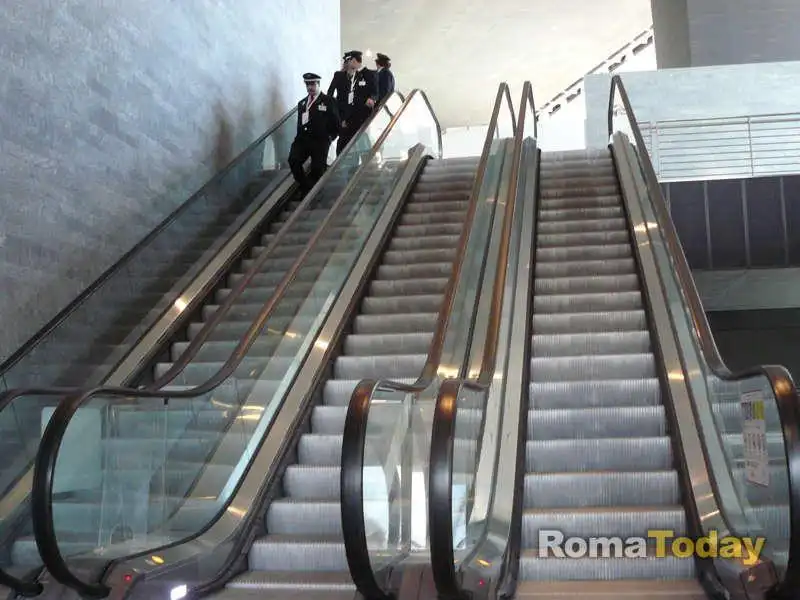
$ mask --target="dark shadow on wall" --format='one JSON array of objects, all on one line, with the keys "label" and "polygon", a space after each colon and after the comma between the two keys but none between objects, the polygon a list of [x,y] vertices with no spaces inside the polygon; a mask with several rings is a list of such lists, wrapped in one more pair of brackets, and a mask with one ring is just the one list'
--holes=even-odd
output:
[{"label": "dark shadow on wall", "polygon": [[[288,104],[285,91],[278,85],[271,85],[269,93],[269,102],[265,110],[267,123],[274,123],[286,113]],[[289,149],[294,137],[294,120],[289,119],[293,121],[278,129],[273,136],[273,145],[276,157],[288,157]],[[288,168],[288,164],[284,159],[277,166],[281,168]]]},{"label": "dark shadow on wall", "polygon": [[215,173],[220,171],[228,165],[234,157],[235,137],[235,126],[224,104],[218,99],[214,104],[213,115],[216,127],[216,139],[213,150],[212,157],[212,165]]}]

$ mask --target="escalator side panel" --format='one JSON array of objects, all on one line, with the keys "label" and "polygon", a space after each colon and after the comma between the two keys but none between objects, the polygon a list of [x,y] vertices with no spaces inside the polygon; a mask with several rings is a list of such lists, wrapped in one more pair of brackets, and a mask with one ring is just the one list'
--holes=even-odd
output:
[{"label": "escalator side panel", "polygon": [[331,376],[321,385],[321,403],[313,408],[309,432],[301,435],[296,450],[296,462],[288,466],[282,480],[282,494],[270,504],[265,515],[266,535],[256,540],[249,553],[250,571],[232,580],[215,598],[244,598],[256,588],[260,598],[284,598],[291,589],[308,591],[303,597],[352,598],[356,592],[349,574],[342,539],[339,493],[341,438],[351,393],[360,379],[381,377],[414,382],[424,365],[443,295],[449,279],[478,160],[432,161],[427,165],[401,215],[351,327],[351,332],[342,343],[341,353],[331,366]]}]

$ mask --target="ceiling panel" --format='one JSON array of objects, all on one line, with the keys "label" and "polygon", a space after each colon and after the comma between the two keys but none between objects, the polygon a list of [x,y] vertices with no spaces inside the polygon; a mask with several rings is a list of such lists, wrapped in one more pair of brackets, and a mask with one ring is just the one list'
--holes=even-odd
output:
[{"label": "ceiling panel", "polygon": [[536,96],[542,104],[652,24],[650,0],[485,0],[342,0],[341,18],[343,50],[356,49],[387,53],[391,57],[398,86],[402,91],[418,87],[426,91],[444,127],[484,124],[488,122],[498,83],[506,80],[512,87],[515,103],[524,79],[533,81]]}]

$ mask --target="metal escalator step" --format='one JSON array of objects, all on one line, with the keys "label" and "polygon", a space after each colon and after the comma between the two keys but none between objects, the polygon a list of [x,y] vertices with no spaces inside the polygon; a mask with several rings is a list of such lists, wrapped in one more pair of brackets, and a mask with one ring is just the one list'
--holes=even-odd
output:
[{"label": "metal escalator step", "polygon": [[422,213],[445,212],[465,214],[470,200],[466,199],[460,200],[443,200],[436,202],[429,201],[425,202],[409,202],[406,209],[408,213]]},{"label": "metal escalator step", "polygon": [[655,438],[667,435],[666,421],[663,406],[640,406],[636,407],[614,407],[538,410],[528,411],[528,439],[536,441],[540,440],[618,438],[623,438],[633,432],[643,438]]},{"label": "metal escalator step", "polygon": [[632,379],[554,382],[532,382],[529,386],[530,403],[532,408],[542,409],[629,406],[652,406],[661,404],[660,381],[656,378],[648,379]]},{"label": "metal escalator step", "polygon": [[436,262],[432,263],[409,264],[399,265],[381,265],[377,271],[377,278],[386,280],[413,279],[449,278],[453,269],[452,263],[448,262]]},{"label": "metal escalator step", "polygon": [[[251,324],[254,320],[264,309],[266,302],[258,303],[241,300],[236,302],[230,308],[225,316],[225,320],[232,321],[246,321]],[[296,315],[309,300],[309,296],[302,296],[291,289],[291,293],[281,298],[271,313],[271,315],[284,317]],[[203,307],[202,318],[204,322],[213,318],[215,312],[219,309],[220,305],[214,304]],[[271,298],[271,294],[264,297],[267,300]]]},{"label": "metal escalator step", "polygon": [[[255,358],[267,358],[275,356],[294,357],[301,346],[302,340],[295,338],[287,338],[283,335],[267,336],[261,335],[248,350],[248,357]],[[227,360],[236,348],[239,342],[232,340],[226,341],[206,341],[193,356],[192,362],[202,363],[207,362],[223,362]],[[173,361],[178,360],[189,346],[189,342],[178,342],[172,344],[170,352]],[[255,319],[255,313],[250,320]]]},{"label": "metal escalator step", "polygon": [[619,193],[619,188],[617,184],[607,185],[593,185],[591,180],[586,180],[585,184],[581,179],[582,186],[577,185],[568,187],[552,186],[543,185],[540,194],[540,198],[559,198],[575,196],[592,195],[611,195]]},{"label": "metal escalator step", "polygon": [[419,264],[454,262],[456,255],[456,248],[452,247],[447,248],[406,250],[398,251],[390,250],[385,253],[383,259],[383,264],[388,265],[398,265]]},{"label": "metal escalator step", "polygon": [[298,461],[302,464],[308,464],[328,466],[335,466],[339,465],[341,455],[342,435],[325,435],[312,433],[301,436],[298,445]]},{"label": "metal escalator step", "polygon": [[454,223],[418,224],[414,225],[410,224],[400,224],[396,227],[395,234],[395,238],[416,238],[426,236],[447,236],[460,235],[463,228],[463,223]]},{"label": "metal escalator step", "polygon": [[341,505],[338,499],[333,501],[313,500],[302,500],[287,498],[281,498],[272,502],[268,510],[266,523],[268,531],[274,535],[297,536],[311,535],[342,536],[341,515]]},{"label": "metal escalator step", "polygon": [[369,286],[369,295],[365,300],[372,298],[400,296],[444,294],[449,282],[449,277],[436,277],[424,279],[390,281],[392,280],[373,280]]},{"label": "metal escalator step", "polygon": [[558,530],[566,537],[621,537],[623,540],[630,537],[647,537],[648,530],[661,529],[672,530],[677,537],[687,535],[685,511],[682,505],[675,506],[632,506],[598,507],[563,509],[527,509],[522,514],[522,536],[524,548],[537,548],[539,544],[539,535],[541,530]]},{"label": "metal escalator step", "polygon": [[255,541],[250,549],[249,556],[250,570],[275,571],[333,571],[346,572],[348,568],[344,548],[344,544],[340,536],[305,536],[293,535],[289,536],[275,535],[268,535]]},{"label": "metal escalator step", "polygon": [[335,405],[331,406],[325,405],[318,405],[313,408],[311,419],[312,430],[317,433],[324,435],[342,435],[347,413],[347,405]]},{"label": "metal escalator step", "polygon": [[293,464],[288,466],[283,477],[283,490],[285,495],[294,499],[326,499],[335,500],[339,497],[340,489],[340,464],[334,465],[321,465]]},{"label": "metal escalator step", "polygon": [[540,231],[537,235],[537,248],[566,247],[578,247],[588,245],[613,244],[630,243],[630,237],[627,229],[621,227],[611,231],[585,231],[581,230],[573,232],[554,232]]},{"label": "metal escalator step", "polygon": [[682,504],[677,474],[669,465],[664,470],[620,472],[609,471],[548,473],[526,473],[524,480],[524,496],[525,508],[561,508],[633,506],[676,505]]},{"label": "metal escalator step", "polygon": [[[323,400],[326,405],[339,406],[345,406],[349,404],[353,392],[360,380],[345,380],[337,379],[335,380],[329,380],[324,384]],[[412,385],[416,380],[415,376],[410,378],[400,378],[396,380],[397,382]]]},{"label": "metal escalator step", "polygon": [[533,357],[530,362],[531,376],[532,381],[548,381],[557,382],[599,379],[603,380],[618,379],[653,378],[657,376],[657,371],[654,356],[649,353],[636,354],[585,356],[553,357]]},{"label": "metal escalator step", "polygon": [[627,234],[627,224],[624,218],[607,218],[605,219],[591,219],[571,221],[556,221],[550,222],[546,221],[538,223],[538,229],[540,234],[556,234],[577,233],[600,232],[617,232],[622,231]]},{"label": "metal escalator step", "polygon": [[534,298],[534,312],[538,314],[553,313],[572,313],[641,310],[643,306],[641,293],[637,290],[627,292],[593,293],[552,295],[539,295]]},{"label": "metal escalator step", "polygon": [[450,192],[460,192],[467,195],[472,191],[473,183],[473,178],[454,178],[444,181],[425,181],[421,179],[415,186],[414,191],[421,194],[427,193],[434,194],[438,194]]},{"label": "metal escalator step", "polygon": [[353,331],[358,334],[408,333],[424,333],[431,332],[435,329],[438,313],[414,313],[412,314],[390,315],[367,315],[361,314],[355,318]]},{"label": "metal escalator step", "polygon": [[610,580],[520,581],[516,586],[517,596],[520,600],[566,600],[574,598],[589,600],[708,600],[708,596],[697,578],[675,579],[671,580],[653,579]]},{"label": "metal escalator step", "polygon": [[567,334],[590,333],[627,332],[633,332],[646,330],[648,326],[645,310],[619,310],[621,311],[548,314],[533,314],[533,334]]},{"label": "metal escalator step", "polygon": [[615,207],[620,205],[621,197],[617,194],[603,196],[576,196],[561,198],[554,198],[540,199],[539,205],[542,210],[562,210],[592,208]]},{"label": "metal escalator step", "polygon": [[456,248],[460,238],[458,235],[437,235],[419,238],[409,237],[399,237],[395,236],[389,243],[389,249],[395,251],[430,249],[449,248]]},{"label": "metal escalator step", "polygon": [[560,261],[593,260],[628,258],[632,258],[632,250],[629,244],[608,244],[604,245],[595,245],[568,247],[559,247],[541,248],[537,250],[536,255],[537,264]]},{"label": "metal escalator step", "polygon": [[385,353],[379,356],[351,356],[343,355],[336,359],[334,366],[334,378],[351,379],[371,378],[376,379],[385,378],[389,379],[413,377],[421,372],[427,359],[427,351],[423,354],[406,355]]},{"label": "metal escalator step", "polygon": [[417,295],[393,296],[367,297],[361,302],[361,310],[362,314],[387,314],[391,313],[395,314],[410,313],[438,313],[442,303],[443,297],[441,294],[421,294]]},{"label": "metal escalator step", "polygon": [[605,354],[637,354],[651,352],[651,342],[649,332],[645,331],[622,331],[620,332],[611,332],[568,334],[535,334],[532,339],[532,352],[539,357],[553,357],[598,355]]},{"label": "metal escalator step", "polygon": [[626,275],[636,273],[636,265],[633,258],[617,258],[615,259],[549,262],[537,262],[535,268],[536,278],[553,278],[583,276]]},{"label": "metal escalator step", "polygon": [[570,208],[556,209],[544,206],[540,206],[539,216],[540,222],[567,221],[574,221],[586,219],[598,219],[623,218],[624,214],[621,205],[601,207]]},{"label": "metal escalator step", "polygon": [[[281,356],[259,357],[247,355],[238,365],[235,369],[232,376],[238,379],[263,379],[267,373],[274,374],[276,378],[281,375],[283,371],[287,370],[294,360],[294,356]],[[225,361],[204,361],[194,360],[185,366],[179,375],[173,380],[175,384],[195,385],[205,382],[223,368]],[[162,377],[171,367],[173,363],[157,363],[154,371],[156,378]]]},{"label": "metal escalator step", "polygon": [[672,468],[671,442],[669,437],[629,437],[586,439],[561,439],[529,440],[526,444],[526,468],[527,472],[583,472],[599,470],[622,471],[643,471]]},{"label": "metal escalator step", "polygon": [[644,558],[539,558],[538,552],[527,550],[521,554],[519,570],[521,578],[528,580],[649,580],[654,579],[681,580],[695,577],[694,560],[671,557],[667,558],[648,557]]},{"label": "metal escalator step", "polygon": [[[269,319],[265,325],[265,329],[269,329],[273,333],[282,334],[288,329],[304,332],[308,331],[314,321],[315,316],[307,316],[303,315],[294,318],[290,317],[276,317]],[[252,324],[246,321],[224,321],[213,329],[208,339],[213,340],[234,340],[238,342],[249,329]],[[188,329],[188,337],[191,341],[200,331],[204,324],[202,323],[191,323]]]},{"label": "metal escalator step", "polygon": [[348,572],[309,572],[251,571],[238,576],[227,584],[227,589],[209,597],[214,600],[254,600],[259,599],[294,600],[356,600],[360,597],[357,592]]},{"label": "metal escalator step", "polygon": [[627,292],[639,292],[639,283],[637,274],[628,274],[624,275],[608,275],[577,277],[547,278],[535,279],[534,286],[536,295],[557,295],[606,292],[604,293]]},{"label": "metal escalator step", "polygon": [[469,406],[465,403],[460,402],[456,413],[455,430],[455,437],[458,439],[465,439],[476,440],[480,434],[483,421],[483,406]]},{"label": "metal escalator step", "polygon": [[433,333],[403,333],[397,334],[362,335],[354,334],[347,337],[344,344],[344,352],[348,355],[364,356],[399,355],[426,355],[433,339]]}]

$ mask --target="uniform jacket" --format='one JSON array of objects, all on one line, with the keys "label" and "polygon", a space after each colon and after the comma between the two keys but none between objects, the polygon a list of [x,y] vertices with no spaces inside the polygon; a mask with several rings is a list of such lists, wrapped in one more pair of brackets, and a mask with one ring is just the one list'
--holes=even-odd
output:
[{"label": "uniform jacket", "polygon": [[384,68],[377,71],[377,76],[378,103],[383,100],[395,91],[395,79],[391,69]]},{"label": "uniform jacket", "polygon": [[345,92],[345,103],[349,98],[349,94],[352,86],[354,95],[352,104],[348,103],[345,113],[341,119],[363,122],[371,115],[372,109],[366,103],[368,98],[372,98],[377,104],[377,97],[378,93],[376,75],[375,71],[364,68],[355,73],[352,81],[347,77]]},{"label": "uniform jacket", "polygon": [[325,140],[329,142],[338,136],[340,124],[339,113],[335,102],[326,94],[320,93],[308,111],[308,122],[303,125],[303,115],[306,111],[307,96],[298,103],[297,126],[297,136],[304,136],[316,140]]},{"label": "uniform jacket", "polygon": [[334,73],[331,82],[327,91],[327,95],[331,98],[335,98],[336,103],[339,110],[340,116],[344,114],[347,106],[348,93],[349,89],[349,80],[345,71],[339,70]]}]

